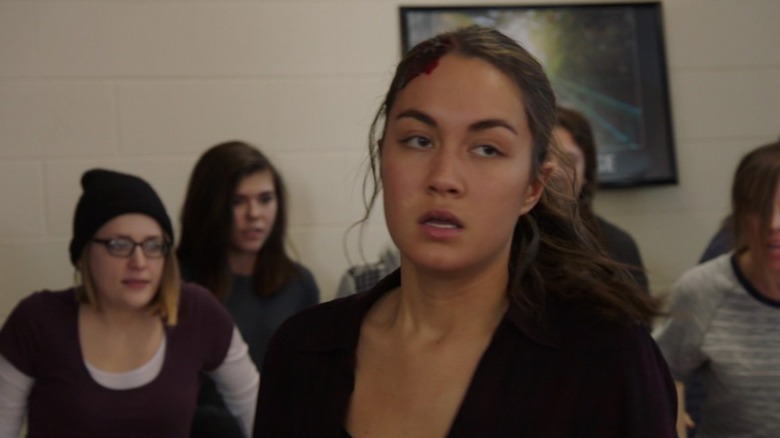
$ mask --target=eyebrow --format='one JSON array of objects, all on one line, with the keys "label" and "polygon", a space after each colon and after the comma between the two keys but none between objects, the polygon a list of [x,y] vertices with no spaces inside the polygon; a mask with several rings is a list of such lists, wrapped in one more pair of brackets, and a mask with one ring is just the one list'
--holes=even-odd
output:
[{"label": "eyebrow", "polygon": [[246,194],[238,192],[234,194],[234,198],[251,198],[260,195],[270,194],[274,194],[276,193],[275,189],[269,189],[267,190],[263,190],[255,194]]},{"label": "eyebrow", "polygon": [[[500,119],[485,119],[472,123],[467,129],[472,132],[482,131],[493,128],[500,127],[504,128],[512,132],[513,134],[518,135],[517,131],[511,124],[504,120]],[[404,118],[411,118],[434,128],[438,126],[435,120],[430,116],[418,110],[410,109],[402,112],[394,119],[397,120]]]},{"label": "eyebrow", "polygon": [[[131,236],[127,234],[118,233],[114,233],[112,237],[105,238],[107,240],[122,239],[129,240],[135,243],[135,239]],[[152,234],[142,238],[141,242],[153,239],[163,239],[165,238],[164,234],[156,235],[158,234]],[[108,233],[111,234],[113,233]]]}]

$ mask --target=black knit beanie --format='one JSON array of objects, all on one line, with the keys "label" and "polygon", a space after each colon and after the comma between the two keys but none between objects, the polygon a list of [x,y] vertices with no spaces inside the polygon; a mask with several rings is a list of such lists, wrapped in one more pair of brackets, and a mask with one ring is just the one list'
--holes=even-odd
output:
[{"label": "black knit beanie", "polygon": [[83,174],[81,180],[83,192],[76,206],[73,225],[73,235],[69,249],[71,261],[75,266],[85,245],[102,225],[117,216],[128,213],[140,213],[150,216],[158,222],[167,236],[172,240],[173,236],[172,224],[162,202],[152,187],[141,178],[131,175],[103,169],[92,169]]}]

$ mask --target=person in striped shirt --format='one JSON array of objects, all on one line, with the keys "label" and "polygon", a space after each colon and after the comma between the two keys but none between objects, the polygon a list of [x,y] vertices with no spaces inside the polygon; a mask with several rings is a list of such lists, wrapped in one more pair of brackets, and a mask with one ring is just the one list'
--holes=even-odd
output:
[{"label": "person in striped shirt", "polygon": [[701,381],[707,396],[701,406],[701,418],[697,426],[696,437],[726,436],[733,437],[780,437],[780,140],[755,149],[742,158],[736,171],[732,188],[732,217],[734,250],[688,270],[671,289],[669,318],[656,329],[655,337],[682,392],[684,382],[694,377]]}]

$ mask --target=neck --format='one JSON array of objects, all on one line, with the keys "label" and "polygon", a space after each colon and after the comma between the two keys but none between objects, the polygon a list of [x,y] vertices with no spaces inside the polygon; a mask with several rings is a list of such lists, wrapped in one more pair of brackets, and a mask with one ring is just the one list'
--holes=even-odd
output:
[{"label": "neck", "polygon": [[255,263],[257,255],[255,253],[235,252],[231,252],[228,256],[228,261],[231,272],[235,274],[244,275],[251,275],[254,271]]},{"label": "neck", "polygon": [[407,260],[401,267],[402,285],[390,313],[391,319],[387,322],[407,334],[419,334],[427,337],[438,338],[461,334],[474,334],[479,335],[492,334],[505,313],[508,306],[507,288],[508,280],[508,273],[505,267],[500,266],[474,274],[434,274],[419,270]]}]

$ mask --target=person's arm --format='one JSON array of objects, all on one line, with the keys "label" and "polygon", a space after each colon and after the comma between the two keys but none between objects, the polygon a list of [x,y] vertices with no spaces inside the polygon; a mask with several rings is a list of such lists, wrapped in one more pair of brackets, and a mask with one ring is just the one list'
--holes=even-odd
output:
[{"label": "person's arm", "polygon": [[207,374],[212,378],[228,409],[239,421],[245,436],[250,436],[253,428],[260,379],[257,368],[248,355],[248,348],[238,329],[234,328],[231,344],[222,364]]},{"label": "person's arm", "polygon": [[[701,346],[715,309],[717,309],[723,297],[722,288],[715,284],[719,280],[721,272],[713,268],[696,267],[686,272],[673,286],[668,297],[669,305],[666,318],[657,325],[653,335],[673,375],[678,396],[678,408],[677,428],[679,436],[685,437],[690,429],[694,428],[694,423],[688,412],[697,412],[696,408],[703,400],[689,397],[686,404],[684,382],[689,384],[698,380],[695,371],[708,366],[709,359]],[[690,406],[691,401],[696,405]]]},{"label": "person's arm", "polygon": [[28,397],[34,382],[34,379],[21,372],[3,356],[0,354],[0,437],[5,438],[18,438],[22,428],[27,407]]},{"label": "person's arm", "polygon": [[673,377],[658,347],[644,326],[633,326],[633,336],[625,338],[626,345],[621,362],[625,365],[622,371],[626,379],[622,387],[626,389],[621,415],[623,424],[627,427],[619,436],[658,438],[671,438],[677,436],[678,402],[678,395]]},{"label": "person's arm", "polygon": [[678,407],[677,430],[678,438],[687,438],[689,430],[694,428],[695,424],[690,415],[688,414],[685,403],[685,386],[683,382],[675,380],[675,384],[677,392],[678,402]]}]

